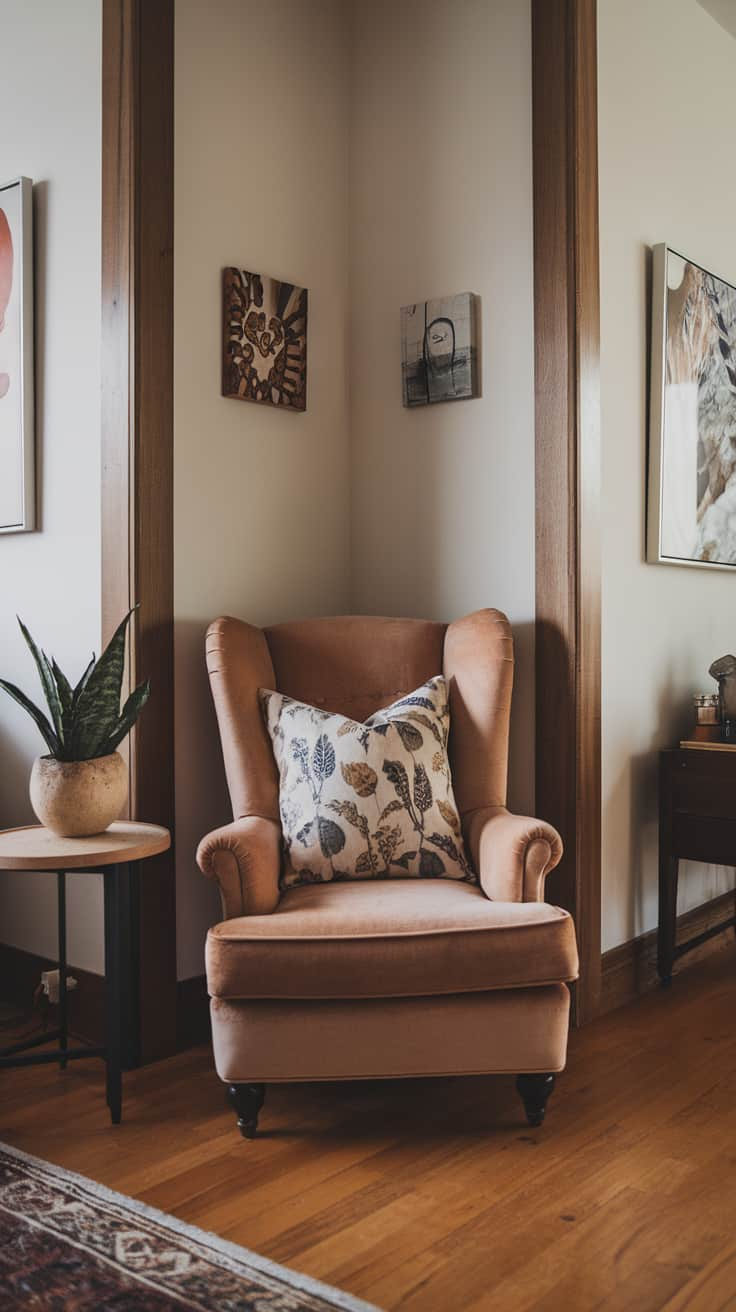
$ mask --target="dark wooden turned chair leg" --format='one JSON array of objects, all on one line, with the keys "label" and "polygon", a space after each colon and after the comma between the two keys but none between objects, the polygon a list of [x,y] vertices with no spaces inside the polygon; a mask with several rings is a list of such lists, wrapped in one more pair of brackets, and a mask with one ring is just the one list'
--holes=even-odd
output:
[{"label": "dark wooden turned chair leg", "polygon": [[227,1092],[230,1103],[237,1115],[237,1124],[243,1138],[252,1139],[256,1137],[259,1114],[265,1099],[265,1084],[229,1084]]},{"label": "dark wooden turned chair leg", "polygon": [[524,1105],[527,1119],[530,1126],[537,1127],[544,1123],[546,1104],[555,1086],[555,1074],[522,1074],[517,1077],[516,1087]]}]

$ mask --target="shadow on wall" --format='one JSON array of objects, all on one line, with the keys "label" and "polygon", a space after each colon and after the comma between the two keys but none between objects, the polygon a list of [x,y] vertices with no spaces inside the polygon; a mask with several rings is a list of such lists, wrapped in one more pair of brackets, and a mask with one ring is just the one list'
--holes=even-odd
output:
[{"label": "shadow on wall", "polygon": [[510,727],[508,793],[507,805],[512,812],[536,816],[535,790],[535,625],[531,621],[512,625],[515,665]]},{"label": "shadow on wall", "polygon": [[[2,761],[2,782],[0,786],[0,828],[16,827],[37,822],[31,807],[29,795],[29,783],[32,760],[26,752],[22,751],[8,729],[0,727],[0,761]],[[38,739],[38,754],[44,750],[44,744],[39,734]],[[6,700],[6,694],[2,693],[2,697]]]},{"label": "shadow on wall", "polygon": [[205,621],[176,621],[174,631],[176,680],[175,685],[175,764],[177,839],[177,902],[179,977],[185,978],[202,973],[204,928],[221,920],[220,900],[215,885],[203,877],[196,864],[196,849],[201,838],[210,830],[230,822],[232,818],[218,731],[205,662],[205,633],[212,616]]}]

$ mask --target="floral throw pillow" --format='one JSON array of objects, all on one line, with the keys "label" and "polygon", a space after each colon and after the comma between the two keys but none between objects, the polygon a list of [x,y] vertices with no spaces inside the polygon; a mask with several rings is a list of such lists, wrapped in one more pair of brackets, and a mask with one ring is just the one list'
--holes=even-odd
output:
[{"label": "floral throw pillow", "polygon": [[303,704],[275,691],[260,690],[263,711],[280,774],[280,809],[285,857],[283,887],[306,883],[389,877],[422,877],[476,880],[465,854],[448,761],[449,707],[446,681],[440,675],[362,723]]}]

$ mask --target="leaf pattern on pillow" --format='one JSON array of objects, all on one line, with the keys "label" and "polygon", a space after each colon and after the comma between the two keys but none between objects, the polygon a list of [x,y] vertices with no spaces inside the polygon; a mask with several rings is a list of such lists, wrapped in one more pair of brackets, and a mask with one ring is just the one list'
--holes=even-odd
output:
[{"label": "leaf pattern on pillow", "polygon": [[430,719],[429,716],[421,712],[411,711],[407,713],[406,719],[421,724],[431,732],[440,746],[444,746],[444,736],[437,722]]},{"label": "leaf pattern on pillow", "polygon": [[394,860],[395,854],[402,837],[402,831],[400,826],[381,826],[376,832],[375,837],[387,872]]},{"label": "leaf pattern on pillow", "polygon": [[381,823],[393,812],[402,810],[404,807],[404,803],[399,799],[393,799],[382,810],[379,817],[379,823]]},{"label": "leaf pattern on pillow", "polygon": [[437,806],[443,818],[453,831],[454,833],[459,834],[461,830],[459,818],[453,807],[441,798],[437,800]]},{"label": "leaf pattern on pillow", "polygon": [[358,829],[363,836],[367,838],[369,834],[369,825],[366,816],[359,812],[357,806],[353,801],[345,800],[333,800],[328,803],[329,808],[337,814],[348,820],[348,822]]},{"label": "leaf pattern on pillow", "polygon": [[416,727],[407,721],[397,720],[393,723],[397,731],[405,748],[410,751],[415,751],[419,749],[423,746],[423,736]]},{"label": "leaf pattern on pillow", "polygon": [[427,812],[431,807],[433,803],[433,794],[425,768],[420,762],[415,766],[414,779],[414,803],[418,811],[421,813]]},{"label": "leaf pattern on pillow", "polygon": [[383,764],[383,770],[396,791],[401,802],[407,810],[411,810],[411,799],[407,772],[403,764],[396,760],[386,760]]},{"label": "leaf pattern on pillow", "polygon": [[341,771],[344,779],[355,791],[359,796],[364,798],[375,794],[378,779],[376,772],[367,764],[360,762],[341,763]]},{"label": "leaf pattern on pillow", "polygon": [[317,779],[324,780],[328,778],[334,773],[336,766],[336,757],[334,748],[325,734],[321,734],[317,740],[312,757],[312,768]]},{"label": "leaf pattern on pillow", "polygon": [[330,858],[338,854],[344,848],[346,840],[345,833],[337,823],[320,815],[317,820],[320,845],[324,856]]},{"label": "leaf pattern on pillow", "polygon": [[420,877],[427,878],[439,877],[445,874],[445,867],[441,859],[437,854],[426,849],[422,849],[419,855],[419,871]]},{"label": "leaf pattern on pillow", "polygon": [[[440,675],[362,723],[298,702],[283,694],[261,689],[260,700],[279,772],[279,799],[284,855],[283,885],[334,880],[399,877],[476,879],[463,849],[461,825],[453,793],[447,750],[450,718],[447,684]],[[356,749],[365,755],[356,760]]]}]

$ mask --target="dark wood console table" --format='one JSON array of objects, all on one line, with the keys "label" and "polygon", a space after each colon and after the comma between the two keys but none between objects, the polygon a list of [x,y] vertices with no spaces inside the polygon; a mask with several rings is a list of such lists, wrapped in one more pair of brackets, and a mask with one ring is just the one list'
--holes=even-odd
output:
[{"label": "dark wood console table", "polygon": [[674,962],[684,954],[736,923],[736,914],[680,944],[676,943],[677,900],[679,863],[681,859],[728,866],[736,866],[736,749],[679,748],[660,752],[659,890],[659,917],[657,967],[662,984],[670,985]]}]

